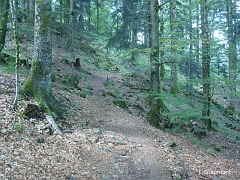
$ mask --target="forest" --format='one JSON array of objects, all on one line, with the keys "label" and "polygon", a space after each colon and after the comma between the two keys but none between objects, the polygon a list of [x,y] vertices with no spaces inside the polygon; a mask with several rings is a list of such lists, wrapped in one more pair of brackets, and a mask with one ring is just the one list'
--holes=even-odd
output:
[{"label": "forest", "polygon": [[240,179],[240,83],[239,79],[240,37],[240,2],[236,0],[0,0],[0,179],[62,179],[75,180],[80,179],[121,180],[142,180],[192,179],[207,180]]}]

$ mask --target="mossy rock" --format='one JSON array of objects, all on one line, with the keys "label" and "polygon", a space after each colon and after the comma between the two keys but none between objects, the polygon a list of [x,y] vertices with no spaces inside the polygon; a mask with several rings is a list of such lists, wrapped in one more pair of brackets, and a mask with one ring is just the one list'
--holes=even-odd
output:
[{"label": "mossy rock", "polygon": [[128,107],[127,102],[126,102],[122,100],[116,100],[112,102],[114,103],[113,104],[125,110],[128,110]]}]

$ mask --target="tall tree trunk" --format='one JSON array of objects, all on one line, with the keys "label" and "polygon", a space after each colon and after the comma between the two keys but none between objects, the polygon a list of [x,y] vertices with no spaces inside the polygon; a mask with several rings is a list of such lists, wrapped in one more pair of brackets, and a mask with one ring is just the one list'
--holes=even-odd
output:
[{"label": "tall tree trunk", "polygon": [[160,58],[161,62],[160,69],[160,77],[163,79],[165,75],[165,68],[163,58],[165,52],[164,51],[164,39],[163,41],[164,33],[164,23],[163,10],[163,6],[161,6],[163,4],[163,0],[160,1],[160,19],[159,17],[160,23],[160,34],[159,39],[160,37]]},{"label": "tall tree trunk", "polygon": [[83,0],[81,0],[79,1],[80,7],[80,14],[79,18],[80,28],[82,31],[84,28],[84,4]]},{"label": "tall tree trunk", "polygon": [[65,48],[66,50],[70,50],[72,46],[73,41],[74,25],[74,1],[72,0],[70,0],[69,9],[69,15],[70,13],[69,18],[68,31],[68,35],[66,44]]},{"label": "tall tree trunk", "polygon": [[211,61],[210,52],[210,37],[209,33],[208,14],[208,7],[207,0],[201,0],[201,21],[202,41],[202,68],[203,80],[202,78],[203,84],[203,103],[202,118],[208,130],[211,130],[212,126],[210,116],[210,108],[211,98],[210,79],[210,59]]},{"label": "tall tree trunk", "polygon": [[227,18],[228,36],[228,50],[229,68],[229,81],[230,95],[230,99],[229,110],[232,110],[230,111],[235,112],[235,108],[236,92],[237,71],[237,61],[238,63],[237,55],[236,36],[235,22],[236,12],[236,2],[231,0],[227,0]]},{"label": "tall tree trunk", "polygon": [[[4,47],[5,43],[5,39],[7,30],[7,26],[9,10],[9,0],[1,0],[0,3],[0,16],[1,14],[0,19],[0,53],[1,53]],[[0,62],[3,61],[1,54],[0,56]]]},{"label": "tall tree trunk", "polygon": [[64,8],[63,4],[63,0],[61,0],[59,1],[60,5],[60,12],[59,10],[60,16],[60,23],[63,23],[64,21],[64,17],[63,8]]},{"label": "tall tree trunk", "polygon": [[179,94],[180,92],[178,78],[178,70],[177,53],[177,37],[178,39],[177,34],[176,26],[177,28],[176,13],[176,0],[171,0],[170,3],[170,24],[171,42],[171,84],[171,93],[174,94]]},{"label": "tall tree trunk", "polygon": [[28,3],[29,7],[28,5],[29,15],[28,19],[29,18],[32,20],[34,20],[34,12],[35,6],[34,8],[35,4],[35,0],[29,0],[29,5]]},{"label": "tall tree trunk", "polygon": [[10,5],[12,21],[12,25],[14,38],[15,46],[15,56],[16,54],[15,60],[16,64],[15,62],[15,96],[13,102],[13,107],[16,111],[18,107],[18,99],[19,83],[19,46],[18,39],[16,23],[17,21],[16,15],[17,13],[17,5],[16,0],[10,0]]},{"label": "tall tree trunk", "polygon": [[100,17],[100,5],[99,0],[96,0],[97,16],[97,33],[99,33],[99,29]]},{"label": "tall tree trunk", "polygon": [[134,66],[137,62],[137,60],[136,56],[137,52],[136,53],[135,49],[137,46],[137,33],[138,29],[136,13],[137,13],[136,9],[136,5],[133,5],[132,10],[133,21],[132,24],[132,54],[131,61]]},{"label": "tall tree trunk", "polygon": [[52,99],[52,88],[51,83],[52,65],[51,67],[52,59],[52,53],[51,30],[51,1],[47,0],[35,0],[35,14],[34,37],[34,60],[30,74],[30,76],[27,81],[25,85],[25,92],[29,94],[34,96],[39,101],[49,104]]},{"label": "tall tree trunk", "polygon": [[187,68],[188,70],[188,77],[186,78],[189,78],[187,86],[188,86],[188,94],[191,94],[193,91],[193,82],[192,84],[193,76],[193,68],[192,63],[194,59],[193,56],[193,30],[192,26],[193,28],[192,17],[192,0],[189,0],[189,42],[190,40],[189,45],[189,57],[187,61],[188,66],[187,64],[186,70]]},{"label": "tall tree trunk", "polygon": [[91,0],[87,0],[88,7],[87,7],[88,21],[88,28],[90,28],[91,24]]},{"label": "tall tree trunk", "polygon": [[160,93],[160,89],[159,68],[159,27],[158,4],[158,0],[151,0],[149,7],[150,17],[149,27],[150,37],[150,46],[151,50],[150,59],[150,93],[151,93],[149,97],[150,102],[149,105],[149,120],[150,124],[156,127],[159,127],[160,112],[164,110],[164,105],[162,99],[157,98],[157,97]]}]

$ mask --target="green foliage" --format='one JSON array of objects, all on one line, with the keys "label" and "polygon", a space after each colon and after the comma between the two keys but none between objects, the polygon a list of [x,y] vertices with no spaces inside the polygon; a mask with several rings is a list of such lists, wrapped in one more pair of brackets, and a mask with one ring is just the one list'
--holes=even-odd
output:
[{"label": "green foliage", "polygon": [[172,148],[177,146],[176,142],[174,141],[170,143],[169,147],[171,147]]},{"label": "green foliage", "polygon": [[194,121],[198,121],[201,117],[201,109],[200,110],[199,106],[201,107],[201,104],[198,104],[193,100],[184,96],[176,96],[172,94],[164,92],[161,93],[163,94],[158,95],[158,98],[164,99],[162,100],[169,103],[166,104],[168,111],[163,111],[162,115],[163,125],[166,127],[171,127],[175,124],[180,125],[187,126],[191,125],[191,122]]},{"label": "green foliage", "polygon": [[15,123],[13,126],[13,130],[19,133],[23,132],[23,131],[25,127],[23,123]]},{"label": "green foliage", "polygon": [[15,67],[13,63],[7,63],[7,64],[0,66],[0,69],[5,72],[12,73],[16,72],[15,71]]},{"label": "green foliage", "polygon": [[208,149],[209,148],[212,146],[194,137],[194,133],[193,132],[189,132],[188,135],[191,140],[196,144],[200,146],[202,146]]},{"label": "green foliage", "polygon": [[28,79],[25,84],[24,89],[24,93],[28,94],[30,96],[34,96],[34,88],[33,83],[31,78],[28,78]]}]

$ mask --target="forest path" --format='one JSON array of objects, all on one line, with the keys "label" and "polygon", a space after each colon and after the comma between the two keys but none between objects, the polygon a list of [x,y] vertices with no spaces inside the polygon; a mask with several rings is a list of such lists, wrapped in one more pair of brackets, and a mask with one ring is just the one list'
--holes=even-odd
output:
[{"label": "forest path", "polygon": [[[115,144],[119,144],[123,143],[127,145],[122,148],[120,155],[124,156],[128,156],[133,161],[135,168],[138,172],[134,172],[140,175],[135,178],[159,180],[164,179],[166,180],[171,178],[166,165],[166,152],[162,152],[156,139],[168,139],[165,134],[149,125],[144,118],[135,114],[131,114],[125,110],[122,109],[112,104],[110,97],[102,96],[102,92],[105,92],[109,90],[103,85],[107,82],[107,76],[104,74],[94,74],[94,71],[91,79],[86,82],[86,85],[93,88],[93,95],[89,97],[89,100],[87,110],[91,116],[89,120],[90,124],[101,129],[105,132],[113,132],[117,134],[116,136],[120,136],[124,141],[120,141],[116,140]],[[108,75],[108,79],[114,80],[114,83],[119,84],[121,83],[121,77],[116,75]],[[169,144],[166,144],[166,148],[168,148]]]}]

